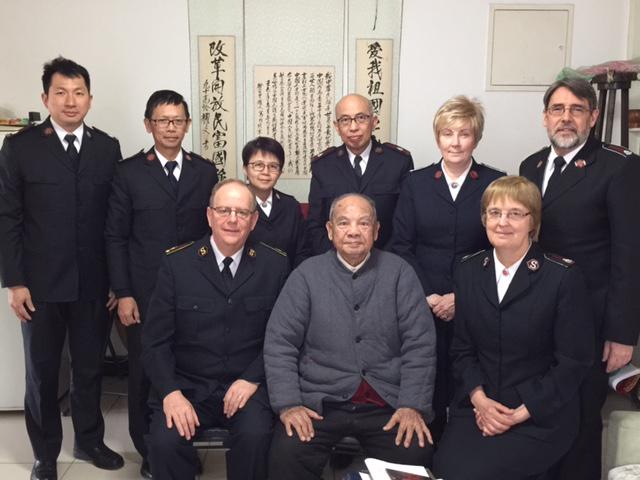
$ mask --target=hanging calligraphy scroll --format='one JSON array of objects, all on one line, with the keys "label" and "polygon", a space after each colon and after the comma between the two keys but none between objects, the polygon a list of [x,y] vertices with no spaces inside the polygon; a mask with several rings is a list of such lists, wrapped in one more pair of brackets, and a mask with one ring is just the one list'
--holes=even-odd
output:
[{"label": "hanging calligraphy scroll", "polygon": [[256,135],[272,137],[279,141],[285,149],[286,161],[281,177],[293,179],[310,177],[310,159],[330,146],[334,144],[334,131],[332,122],[335,97],[335,72],[333,67],[281,66],[256,66],[254,78],[254,97],[255,109],[254,118]]},{"label": "hanging calligraphy scroll", "polygon": [[374,132],[379,141],[390,141],[391,113],[391,103],[392,95],[391,84],[393,64],[393,39],[357,39],[356,44],[356,92],[370,99],[373,105],[374,111],[380,121]]},{"label": "hanging calligraphy scroll", "polygon": [[235,54],[235,38],[231,36],[198,36],[200,115],[200,135],[201,155],[216,165],[220,179],[237,177],[236,142]]}]

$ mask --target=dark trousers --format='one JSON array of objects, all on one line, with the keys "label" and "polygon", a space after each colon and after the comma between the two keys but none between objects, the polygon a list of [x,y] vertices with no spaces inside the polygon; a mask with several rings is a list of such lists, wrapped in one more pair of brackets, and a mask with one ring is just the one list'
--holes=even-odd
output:
[{"label": "dark trousers", "polygon": [[437,357],[436,368],[436,375],[434,387],[434,394],[432,403],[435,416],[429,427],[435,443],[437,443],[441,438],[447,423],[447,409],[453,396],[454,382],[452,375],[449,351],[453,337],[454,326],[453,321],[446,322],[434,317],[434,322],[436,329],[436,353]]},{"label": "dark trousers", "polygon": [[372,406],[359,406],[345,404],[339,407],[325,406],[323,413],[324,420],[313,420],[315,435],[310,442],[301,442],[295,432],[292,437],[288,436],[281,422],[276,425],[269,457],[269,480],[320,480],[333,446],[345,436],[352,436],[358,439],[367,456],[373,457],[395,463],[419,465],[430,467],[433,453],[433,447],[427,443],[424,448],[419,447],[417,440],[414,438],[409,448],[394,445],[397,427],[385,433],[381,428],[388,422],[394,411],[390,408],[380,408]]},{"label": "dark trousers", "polygon": [[596,360],[594,365],[580,387],[580,423],[578,436],[566,456],[562,459],[558,468],[557,480],[599,480],[601,475],[602,429],[601,409],[606,399],[608,388],[608,379],[605,369],[607,365],[599,361],[602,349],[596,355]]},{"label": "dark trousers", "polygon": [[148,404],[150,388],[149,378],[145,375],[142,362],[142,347],[141,343],[142,323],[133,325],[127,327],[128,371],[128,410],[129,430],[130,436],[136,449],[144,459],[147,457],[147,448],[145,442],[145,436],[149,430],[149,425],[151,417],[151,409]]},{"label": "dark trousers", "polygon": [[[232,480],[265,480],[267,476],[267,456],[273,428],[273,415],[265,387],[261,385],[242,410],[228,420],[223,414],[223,403],[224,391],[217,391],[209,399],[193,404],[200,422],[199,429],[217,426],[230,429],[230,449],[226,452],[227,470],[227,479]],[[186,480],[195,478],[197,466],[197,452],[191,442],[180,436],[175,427],[169,429],[166,425],[166,418],[162,409],[162,404],[153,393],[150,403],[153,412],[147,441],[151,469],[154,480]]]},{"label": "dark trousers", "polygon": [[62,428],[58,400],[58,381],[62,350],[67,332],[71,359],[72,380],[70,393],[71,413],[75,436],[75,444],[82,449],[88,449],[103,442],[104,423],[100,407],[102,366],[109,320],[105,306],[106,296],[104,300],[57,303],[35,302],[36,311],[31,313],[32,321],[22,323],[26,370],[25,419],[28,433],[36,460],[55,461],[59,454],[62,441]]}]

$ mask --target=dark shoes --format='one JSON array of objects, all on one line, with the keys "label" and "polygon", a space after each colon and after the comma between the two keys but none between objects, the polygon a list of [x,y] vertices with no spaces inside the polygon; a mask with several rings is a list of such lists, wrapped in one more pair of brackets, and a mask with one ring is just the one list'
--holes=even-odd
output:
[{"label": "dark shoes", "polygon": [[35,460],[31,473],[30,480],[57,480],[57,469],[56,462]]},{"label": "dark shoes", "polygon": [[147,459],[143,459],[143,461],[140,470],[140,474],[143,478],[148,479],[152,479],[153,477],[151,472],[150,465]]},{"label": "dark shoes", "polygon": [[109,470],[115,470],[119,469],[125,464],[122,456],[110,449],[103,443],[88,449],[82,449],[79,447],[74,447],[74,457],[78,459],[88,461],[98,468]]}]

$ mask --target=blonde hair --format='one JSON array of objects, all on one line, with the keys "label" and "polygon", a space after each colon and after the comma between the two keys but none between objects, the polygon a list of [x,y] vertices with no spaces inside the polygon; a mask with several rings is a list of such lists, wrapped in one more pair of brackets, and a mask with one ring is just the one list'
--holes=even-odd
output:
[{"label": "blonde hair", "polygon": [[469,121],[473,131],[476,146],[482,138],[484,125],[484,109],[481,103],[475,99],[471,99],[463,95],[450,98],[438,109],[435,115],[433,123],[433,130],[437,142],[440,133],[442,130],[462,121]]},{"label": "blonde hair", "polygon": [[528,210],[532,225],[530,232],[530,236],[533,240],[537,240],[541,223],[541,217],[542,201],[540,191],[536,185],[524,177],[520,176],[503,176],[493,181],[486,189],[483,194],[481,201],[481,215],[482,223],[486,228],[486,210],[491,203],[497,200],[503,200],[508,199],[520,203]]}]

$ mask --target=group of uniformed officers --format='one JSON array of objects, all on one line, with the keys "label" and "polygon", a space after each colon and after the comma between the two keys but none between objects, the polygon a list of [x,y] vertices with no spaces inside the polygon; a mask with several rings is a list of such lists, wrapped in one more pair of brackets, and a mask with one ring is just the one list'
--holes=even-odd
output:
[{"label": "group of uniformed officers", "polygon": [[543,119],[551,144],[520,164],[520,177],[510,177],[472,158],[484,129],[484,111],[477,101],[461,96],[451,98],[437,111],[432,127],[442,159],[416,171],[409,151],[373,137],[378,121],[367,98],[350,93],[336,104],[334,125],[343,142],[313,158],[308,216],[293,197],[275,189],[286,159],[278,141],[261,136],[249,142],[241,153],[246,182],[219,179],[214,164],[181,147],[191,123],[187,102],[177,91],[159,90],[149,96],[143,122],[155,145],[123,161],[118,140],[83,122],[92,102],[89,72],[74,61],[59,57],[44,65],[42,100],[50,115],[45,121],[7,137],[0,152],[0,279],[22,328],[26,368],[25,420],[35,459],[30,479],[55,479],[63,435],[58,404],[58,370],[66,337],[71,358],[71,413],[74,430],[74,456],[109,471],[121,468],[125,460],[104,444],[104,422],[100,407],[102,364],[113,311],[126,330],[129,367],[128,388],[129,432],[142,459],[140,473],[144,478],[193,479],[201,469],[192,441],[200,429],[218,425],[231,431],[226,471],[229,479],[319,479],[333,445],[348,434],[357,437],[366,453],[385,460],[426,465],[447,480],[510,478],[528,480],[600,479],[601,413],[607,390],[607,374],[629,363],[640,328],[640,226],[632,207],[639,204],[640,158],[623,148],[601,143],[590,134],[599,114],[594,90],[587,81],[571,78],[554,82],[545,93]]}]

